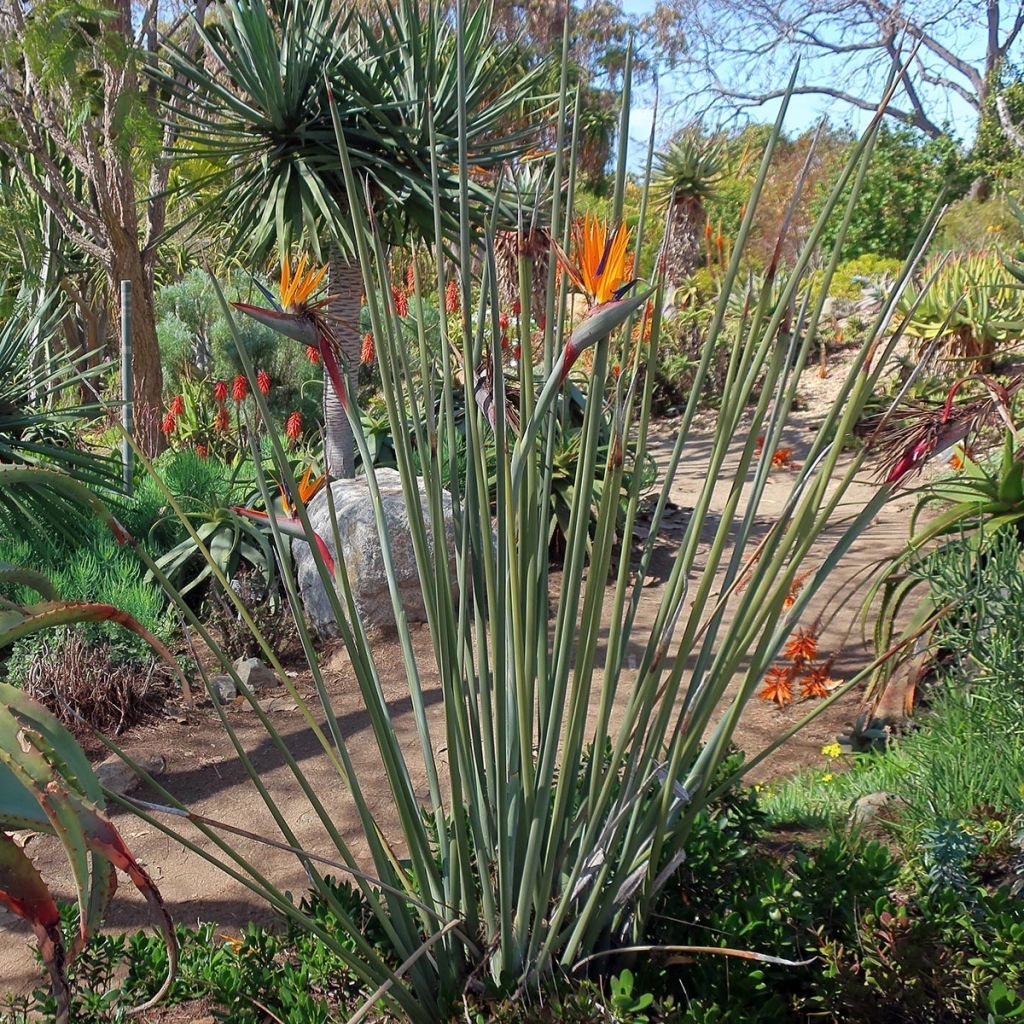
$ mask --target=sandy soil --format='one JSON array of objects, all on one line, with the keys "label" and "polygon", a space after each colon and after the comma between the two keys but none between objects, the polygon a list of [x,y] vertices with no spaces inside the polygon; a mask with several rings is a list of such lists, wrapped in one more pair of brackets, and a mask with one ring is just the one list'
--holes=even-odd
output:
[{"label": "sandy soil", "polygon": [[[180,720],[165,718],[132,731],[124,744],[130,753],[165,755],[169,766],[160,782],[196,811],[266,835],[278,835],[270,816],[244,772],[212,708],[201,706]],[[189,925],[213,919],[228,931],[249,920],[270,920],[267,910],[244,888],[142,820],[116,810],[113,815],[127,842],[152,873],[176,921]],[[841,680],[855,673],[867,660],[846,589],[870,564],[897,550],[905,539],[911,498],[892,501],[857,543],[817,601],[808,622],[823,613],[825,621],[819,649],[836,654],[833,675]],[[390,796],[365,712],[357,696],[345,654],[337,652],[326,659],[328,684],[363,790],[387,830]],[[321,827],[278,751],[248,707],[238,705],[227,711],[263,782],[286,812],[300,842],[314,850],[324,847]],[[288,747],[334,817],[344,839],[358,852],[364,844],[356,813],[322,754],[316,739],[289,699],[278,699],[271,714]],[[858,696],[854,694],[832,707],[757,770],[755,779],[784,774],[821,760],[820,747],[845,729],[855,715]],[[0,911],[0,993],[21,993],[39,981],[28,950],[30,935],[13,917]],[[375,648],[395,731],[411,751],[418,744],[398,643],[384,640]],[[798,463],[813,435],[824,407],[842,376],[842,365],[834,365],[827,379],[819,380],[815,366],[800,385],[808,411],[793,415],[784,440]],[[757,752],[806,711],[807,704],[783,710],[756,700],[747,707],[736,735],[738,744],[749,753]],[[240,839],[236,845],[282,888],[298,893],[306,888],[304,875],[291,855]],[[62,855],[53,840],[35,837],[27,848],[47,879],[64,881],[56,886],[62,895],[69,895]],[[119,931],[147,925],[146,908],[124,882],[112,908],[108,926]],[[767,526],[780,510],[793,480],[787,470],[774,471],[760,514]],[[671,495],[679,506],[691,505],[701,459],[684,460]],[[424,672],[433,727],[443,736],[443,709],[436,674]],[[652,586],[640,610],[636,631],[644,639],[653,620],[660,594],[660,584]],[[671,423],[661,423],[650,451],[664,465],[675,437]],[[432,662],[426,627],[413,629],[413,643],[424,668]],[[855,485],[848,499],[856,507],[875,486],[866,479]],[[659,554],[663,564],[671,558],[679,533],[667,531]],[[314,695],[308,674],[297,673],[296,685],[306,696]],[[699,450],[703,438],[698,435],[692,443]]]}]

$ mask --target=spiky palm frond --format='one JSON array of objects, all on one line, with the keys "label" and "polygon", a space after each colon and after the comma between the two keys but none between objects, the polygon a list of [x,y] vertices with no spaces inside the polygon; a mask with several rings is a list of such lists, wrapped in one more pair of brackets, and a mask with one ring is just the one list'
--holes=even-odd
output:
[{"label": "spiky palm frond", "polygon": [[[433,234],[435,198],[431,189],[431,155],[437,151],[442,220],[449,230],[458,225],[457,169],[462,108],[458,89],[454,25],[432,9],[422,16],[414,0],[381,11],[372,23],[359,15],[342,16],[332,0],[293,5],[270,0],[234,1],[224,4],[217,23],[199,27],[202,45],[194,58],[168,42],[168,68],[154,72],[165,87],[186,99],[178,158],[214,160],[214,168],[202,185],[217,184],[197,212],[226,219],[233,230],[232,246],[264,256],[276,247],[285,252],[301,233],[318,258],[320,241],[329,237],[349,259],[354,255],[347,194],[330,107],[332,96],[353,168],[371,198],[389,241],[400,242],[410,233]],[[465,124],[469,163],[487,171],[528,149],[533,130],[522,127],[503,130],[523,107],[536,106],[538,71],[519,75],[515,49],[492,45],[486,4],[465,16]],[[475,185],[477,200],[485,199],[485,189]],[[431,115],[437,147],[430,145]],[[483,218],[483,202],[473,211]]]},{"label": "spiky palm frond", "polygon": [[657,154],[651,184],[651,198],[665,207],[675,194],[677,200],[697,200],[702,202],[712,196],[727,170],[727,151],[721,140],[714,136],[705,136],[697,126],[690,126],[672,140],[664,150]]}]

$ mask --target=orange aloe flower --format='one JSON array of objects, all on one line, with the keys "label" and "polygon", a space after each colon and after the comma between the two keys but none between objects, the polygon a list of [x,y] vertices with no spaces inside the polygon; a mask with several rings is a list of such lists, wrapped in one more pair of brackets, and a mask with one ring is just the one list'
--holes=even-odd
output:
[{"label": "orange aloe flower", "polygon": [[777,666],[770,669],[765,676],[763,689],[759,693],[760,698],[765,701],[774,702],[780,707],[784,707],[793,700],[792,682],[793,678],[793,670],[788,667]]},{"label": "orange aloe flower", "polygon": [[784,656],[798,665],[812,661],[817,653],[817,636],[813,630],[798,629],[789,640],[784,649]]},{"label": "orange aloe flower", "polygon": [[599,305],[613,301],[626,286],[627,247],[629,242],[629,232],[624,224],[620,224],[613,234],[609,235],[608,227],[594,216],[587,215],[582,222],[577,221],[572,230],[576,259],[574,263],[560,250],[556,250],[560,263],[575,287],[586,295],[592,305]]},{"label": "orange aloe flower", "polygon": [[796,599],[803,587],[804,583],[812,570],[806,572],[795,577],[790,587],[789,591],[784,601],[784,607],[788,609],[795,604]]},{"label": "orange aloe flower", "polygon": [[806,698],[823,698],[828,696],[836,683],[829,675],[831,660],[819,666],[807,666],[807,670],[800,681],[802,696]]},{"label": "orange aloe flower", "polygon": [[786,447],[780,447],[773,452],[772,461],[772,466],[778,468],[789,468],[792,464],[792,448]]}]

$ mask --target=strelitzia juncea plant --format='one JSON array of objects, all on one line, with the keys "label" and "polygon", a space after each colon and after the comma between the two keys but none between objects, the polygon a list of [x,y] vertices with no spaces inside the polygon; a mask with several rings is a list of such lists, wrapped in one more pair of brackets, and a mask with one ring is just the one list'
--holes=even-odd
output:
[{"label": "strelitzia juncea plant", "polygon": [[[367,850],[357,855],[255,695],[234,678],[323,828],[323,843],[302,848],[289,823],[298,811],[278,806],[223,711],[217,711],[240,761],[280,829],[280,837],[262,837],[191,814],[160,782],[144,776],[164,803],[123,802],[325,942],[365,986],[362,1004],[346,1008],[355,1022],[377,1005],[422,1024],[446,1019],[467,992],[513,997],[642,941],[659,891],[683,861],[691,824],[716,793],[716,778],[741,712],[829,573],[887,499],[885,484],[862,506],[843,504],[867,453],[841,454],[895,342],[880,342],[912,264],[885,303],[793,482],[784,510],[763,534],[761,505],[771,460],[794,399],[877,132],[878,117],[854,149],[794,267],[770,266],[773,282],[732,321],[725,315],[789,101],[784,101],[764,153],[639,561],[616,527],[624,443],[632,437],[643,451],[649,432],[662,300],[659,280],[608,293],[594,288],[594,304],[580,323],[567,322],[567,274],[549,261],[543,331],[518,323],[521,357],[514,372],[502,354],[493,242],[501,199],[490,227],[473,237],[465,217],[457,251],[461,317],[455,330],[443,321],[437,361],[420,332],[410,347],[395,307],[388,254],[370,204],[353,203],[347,229],[355,241],[421,585],[444,714],[432,719],[394,573],[390,588],[417,739],[402,745],[392,725],[374,649],[360,621],[339,544],[331,567],[312,545],[383,768],[398,825],[387,825],[369,803],[343,734],[286,557],[281,575],[318,698],[303,700],[218,568],[211,570],[251,628],[351,799]],[[563,568],[557,588],[549,567],[547,501],[551,486],[551,450],[570,382],[585,393],[585,412]],[[346,943],[303,910],[229,841],[237,833],[294,851],[313,887],[350,933]],[[692,513],[663,587],[652,594],[647,581],[673,474],[683,458],[702,462]],[[572,261],[574,154],[557,153],[554,189],[545,204],[551,235]],[[369,944],[324,880],[327,872],[352,879],[387,935],[387,950]],[[698,400],[718,344],[728,344],[729,359],[719,417],[696,451]],[[417,266],[411,312],[416,321],[426,290],[446,293],[452,242],[436,212],[433,281],[425,283]],[[277,433],[270,431],[278,475],[294,501],[290,526],[315,542],[309,514]],[[649,335],[613,380],[608,363],[647,301],[653,303]],[[816,288],[804,287],[805,274],[830,216],[842,225]],[[192,608],[167,588],[183,619],[233,677],[229,661]],[[338,156],[350,197],[363,191],[339,127]],[[354,395],[345,404],[365,467],[372,467]],[[608,435],[604,488],[592,529],[597,453]],[[520,264],[520,310],[531,310],[532,267],[527,253]],[[640,473],[629,484],[624,537],[638,521]],[[622,220],[625,146],[619,154],[613,216]],[[644,599],[655,607],[654,627],[641,638],[635,626]],[[457,167],[464,206],[473,194],[464,147]],[[445,508],[450,498],[456,575],[451,586]],[[378,499],[378,531],[385,564],[391,567],[391,545]],[[266,522],[281,552],[290,541],[277,516]],[[266,508],[274,499],[258,458],[253,461]],[[179,824],[185,818],[207,839],[203,846]],[[465,90],[461,48],[456,48],[458,89]],[[270,421],[265,399],[253,390],[260,417]],[[367,468],[368,492],[379,499],[374,471]],[[638,665],[628,665],[627,645],[641,650]],[[628,83],[620,126],[628,135]],[[584,348],[594,357],[586,371],[576,357]],[[561,113],[570,106],[563,72]],[[466,459],[455,461],[464,428]],[[255,372],[236,334],[248,374]],[[510,428],[513,401],[520,430]]]}]

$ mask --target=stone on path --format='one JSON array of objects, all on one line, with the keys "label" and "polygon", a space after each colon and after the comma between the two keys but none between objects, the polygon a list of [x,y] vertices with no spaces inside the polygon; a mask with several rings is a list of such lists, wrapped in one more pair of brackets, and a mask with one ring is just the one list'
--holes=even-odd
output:
[{"label": "stone on path", "polygon": [[250,658],[239,658],[234,661],[232,666],[242,684],[255,692],[263,691],[275,688],[280,685],[280,681],[274,671],[257,657]]},{"label": "stone on path", "polygon": [[[121,796],[127,795],[141,785],[143,780],[135,774],[134,770],[116,755],[113,755],[94,768],[96,777],[104,788]],[[166,769],[166,759],[160,755],[132,757],[142,769],[152,776],[161,775]]]},{"label": "stone on path", "polygon": [[[373,504],[366,477],[335,481],[331,484],[342,557],[337,554],[326,488],[314,497],[307,507],[312,526],[328,547],[339,571],[345,571],[352,587],[356,608],[367,632],[394,632],[395,623],[382,551],[378,536]],[[376,473],[398,586],[406,618],[411,622],[427,621],[413,547],[409,518],[399,473],[391,469],[379,469]],[[321,638],[333,638],[340,634],[329,600],[308,543],[296,540],[293,549],[301,595],[308,620]],[[444,507],[449,548],[448,569],[449,581],[455,583],[454,537],[450,495],[444,494]],[[420,483],[421,502],[430,535],[427,494]]]}]

